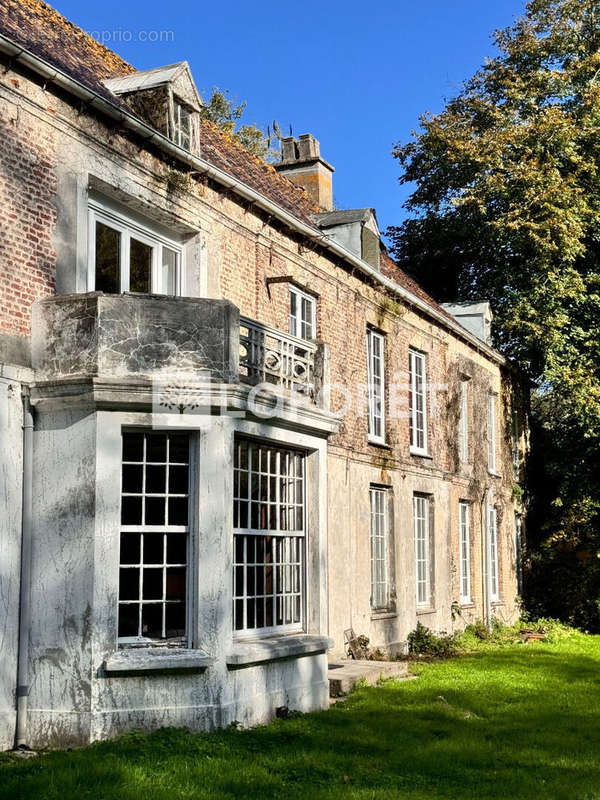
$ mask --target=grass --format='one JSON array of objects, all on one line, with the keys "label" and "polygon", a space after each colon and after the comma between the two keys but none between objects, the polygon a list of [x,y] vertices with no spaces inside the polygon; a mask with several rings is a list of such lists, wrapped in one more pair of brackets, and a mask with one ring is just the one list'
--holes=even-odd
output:
[{"label": "grass", "polygon": [[69,800],[176,800],[180,798],[315,800],[322,798],[377,800],[392,798],[474,798],[532,798],[582,800],[600,799],[600,638],[575,633],[554,643],[511,644],[444,661],[414,666],[420,677],[415,681],[363,688],[327,712],[300,716],[249,731],[226,730],[208,735],[194,735],[181,730],[163,730],[151,735],[134,734],[71,752],[50,752],[24,761],[8,755],[0,756],[0,799]]}]

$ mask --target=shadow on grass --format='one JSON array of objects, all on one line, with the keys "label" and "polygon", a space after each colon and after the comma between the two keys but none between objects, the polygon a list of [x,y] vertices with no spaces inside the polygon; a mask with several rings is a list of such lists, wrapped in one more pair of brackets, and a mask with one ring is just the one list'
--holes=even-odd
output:
[{"label": "shadow on grass", "polygon": [[133,734],[70,753],[55,753],[0,769],[0,798],[131,800],[190,798],[370,798],[536,798],[600,798],[600,767],[597,756],[600,748],[600,647],[597,641],[589,652],[515,648],[479,654],[427,667],[419,681],[363,690],[328,712],[307,715],[249,731],[222,731],[207,735],[193,735],[181,730],[162,730],[148,736]]}]

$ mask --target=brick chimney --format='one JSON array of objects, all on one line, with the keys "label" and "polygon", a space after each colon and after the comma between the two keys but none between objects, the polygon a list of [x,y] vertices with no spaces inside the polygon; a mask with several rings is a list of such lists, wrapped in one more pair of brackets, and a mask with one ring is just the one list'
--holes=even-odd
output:
[{"label": "brick chimney", "polygon": [[274,167],[293,182],[304,189],[315,204],[325,211],[333,211],[332,176],[334,168],[321,157],[319,141],[310,134],[302,134],[297,141],[293,136],[282,138],[282,161]]}]

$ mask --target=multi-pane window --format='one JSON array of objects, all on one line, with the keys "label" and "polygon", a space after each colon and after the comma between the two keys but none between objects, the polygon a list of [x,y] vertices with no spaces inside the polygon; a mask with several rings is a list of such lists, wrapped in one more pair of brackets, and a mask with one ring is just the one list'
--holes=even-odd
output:
[{"label": "multi-pane window", "polygon": [[89,208],[89,271],[88,284],[90,289],[107,293],[135,292],[142,293],[181,294],[182,251],[180,246],[135,223],[118,213],[91,202]]},{"label": "multi-pane window", "polygon": [[467,463],[469,459],[469,426],[468,422],[469,398],[469,381],[465,379],[461,379],[459,386],[459,409],[458,432],[458,445],[459,459],[461,463]]},{"label": "multi-pane window", "polygon": [[460,553],[460,599],[462,603],[471,602],[471,578],[470,573],[471,569],[470,556],[470,504],[462,500],[459,504],[459,531]]},{"label": "multi-pane window", "polygon": [[179,101],[175,100],[173,105],[174,113],[174,134],[173,139],[177,145],[189,151],[191,142],[191,117],[189,109]]},{"label": "multi-pane window", "polygon": [[371,529],[370,533],[371,555],[371,608],[376,609],[389,609],[391,595],[390,578],[389,530],[388,509],[389,490],[384,488],[370,487],[370,507]]},{"label": "multi-pane window", "polygon": [[306,514],[305,509],[305,455],[299,451],[240,439],[235,442],[234,467],[234,547],[233,604],[234,630],[239,633],[261,633],[276,630],[302,630],[304,617],[305,553]]},{"label": "multi-pane window", "polygon": [[368,434],[370,439],[380,442],[385,441],[385,410],[384,405],[385,382],[384,372],[385,336],[370,328],[367,331],[368,381]]},{"label": "multi-pane window", "polygon": [[516,513],[515,516],[515,556],[517,585],[517,592],[520,597],[523,593],[523,568],[522,563],[523,553],[522,530],[522,518],[520,514]]},{"label": "multi-pane window", "polygon": [[426,393],[427,389],[426,382],[426,355],[411,348],[409,352],[410,408],[410,446],[411,452],[424,455],[427,451],[427,414]]},{"label": "multi-pane window", "polygon": [[488,529],[487,533],[489,538],[488,545],[490,576],[489,586],[490,590],[490,599],[493,601],[499,601],[498,555],[497,515],[497,509],[493,506],[488,506]]},{"label": "multi-pane window", "polygon": [[298,338],[310,340],[316,338],[316,301],[314,297],[303,292],[299,289],[292,286],[290,289],[290,307],[289,332]]},{"label": "multi-pane window", "polygon": [[488,470],[491,474],[496,472],[496,395],[490,393],[488,397],[487,438],[488,444]]},{"label": "multi-pane window", "polygon": [[124,432],[122,438],[122,474],[118,637],[123,644],[147,641],[174,644],[186,644],[188,542],[189,526],[189,435],[184,433]]},{"label": "multi-pane window", "polygon": [[413,500],[414,531],[416,566],[416,594],[417,606],[426,607],[430,606],[432,601],[431,588],[431,540],[430,517],[430,497],[422,495],[414,495]]}]

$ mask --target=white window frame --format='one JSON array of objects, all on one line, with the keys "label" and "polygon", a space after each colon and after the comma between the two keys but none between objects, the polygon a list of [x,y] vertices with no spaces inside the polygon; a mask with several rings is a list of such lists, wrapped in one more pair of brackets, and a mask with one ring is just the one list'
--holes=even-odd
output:
[{"label": "white window frame", "polygon": [[[296,633],[305,631],[307,611],[307,587],[306,572],[308,559],[306,486],[307,476],[307,455],[304,450],[264,440],[255,440],[241,437],[235,439],[237,461],[234,457],[234,516],[233,539],[234,550],[232,583],[233,611],[233,638],[237,640],[267,636],[277,634]],[[247,569],[258,563],[247,559],[247,547],[248,537],[263,538],[267,537],[284,542],[284,551],[291,543],[285,544],[285,540],[296,539],[300,550],[299,562],[298,591],[293,590],[294,577],[289,559],[281,563],[272,562],[273,600],[273,625],[236,628],[235,600],[243,600],[243,618],[247,624],[247,613],[246,600],[260,596],[266,600],[267,592],[251,594],[247,593]],[[276,506],[276,517],[278,526],[281,518],[281,510],[302,507],[302,527],[297,529],[265,528],[251,528],[252,505]],[[281,498],[282,481],[281,458],[282,453],[302,457],[302,496],[299,502],[294,490],[294,500]],[[276,624],[277,599],[289,597],[299,593],[300,599],[300,622]],[[270,473],[270,467],[263,468],[261,448],[276,452],[276,472]],[[284,579],[292,582],[292,592],[277,593],[277,568],[286,573]],[[261,477],[258,483],[260,493],[266,475],[267,497],[260,496],[256,499],[252,498],[252,482],[256,473]],[[237,562],[235,552],[237,536],[244,537],[244,562]],[[239,565],[244,567],[243,590],[241,594],[236,593],[236,569]],[[248,469],[242,468],[238,449],[243,443],[248,446]],[[251,467],[253,456],[250,448],[258,450],[258,474]],[[243,472],[247,473],[247,496],[241,494],[241,476]],[[248,526],[241,526],[242,504],[246,504]],[[286,474],[288,481],[295,481],[299,478],[294,469],[293,473],[288,469]],[[275,499],[270,496],[272,482],[275,489]],[[236,526],[236,503],[238,516]]]},{"label": "white window frame", "polygon": [[413,515],[415,558],[416,600],[417,609],[431,608],[432,604],[431,565],[432,550],[431,535],[431,521],[430,512],[431,498],[426,495],[414,494],[413,499]]},{"label": "white window frame", "polygon": [[[289,327],[289,333],[297,338],[309,341],[316,339],[316,298],[309,294],[294,286],[290,286]],[[303,301],[306,302],[310,311],[310,318],[305,320],[302,313],[303,307]],[[292,314],[292,297],[295,297],[296,314]],[[310,326],[310,336],[306,329]]]},{"label": "white window frame", "polygon": [[[427,419],[428,417],[427,408],[427,354],[410,347],[409,351],[410,413],[410,453],[418,455],[428,455]],[[417,376],[421,381],[421,387],[420,392],[417,386]],[[420,415],[422,424],[418,424]]]},{"label": "white window frame", "polygon": [[373,611],[386,611],[390,609],[391,601],[390,539],[389,522],[389,489],[378,486],[370,486],[370,539],[371,561],[371,607]]},{"label": "white window frame", "polygon": [[517,411],[513,407],[512,426],[512,458],[514,478],[518,481],[520,478],[520,465],[521,467],[520,458],[520,438],[521,440],[519,418]]},{"label": "white window frame", "polygon": [[[385,444],[385,335],[371,328],[367,328],[367,356],[368,432],[368,441],[378,444]],[[379,354],[376,353],[374,345],[377,341],[379,348]],[[379,409],[376,408],[379,399]]]},{"label": "white window frame", "polygon": [[[497,510],[495,506],[490,504],[488,507],[487,518],[487,534],[489,539],[488,548],[489,557],[490,577],[489,585],[490,589],[490,602],[496,602],[500,601],[499,582],[498,534],[497,525]],[[487,582],[487,571],[486,573],[486,584]]]},{"label": "white window frame", "polygon": [[[167,568],[166,553],[164,563],[154,566],[143,563],[143,534],[148,533],[187,535],[186,564],[169,564],[169,567],[186,567],[186,584],[185,635],[179,640],[158,639],[141,635],[135,636],[117,636],[118,645],[130,646],[137,645],[172,647],[178,645],[184,648],[192,648],[192,636],[191,625],[193,596],[192,531],[193,486],[192,481],[194,466],[194,442],[192,433],[178,429],[174,431],[164,431],[168,438],[169,433],[184,434],[188,436],[188,487],[187,491],[188,505],[188,525],[128,525],[120,524],[120,534],[140,533],[140,563],[136,564],[122,563],[119,555],[119,569],[139,568],[139,600],[125,601],[121,599],[120,586],[118,591],[117,630],[118,635],[118,611],[121,604],[139,604],[141,617],[143,602],[143,569]],[[145,467],[154,462],[148,462],[146,455],[147,438],[144,438],[143,462],[128,462],[121,459],[121,466],[133,463],[144,463],[144,474],[142,492],[142,504],[146,496]],[[152,429],[123,428],[122,436],[132,433],[145,434],[154,433]],[[168,465],[167,468],[165,501],[168,506],[168,498],[181,496],[169,491]],[[163,596],[160,602],[164,605],[167,601],[165,595],[166,579],[163,575]],[[132,494],[121,491],[121,499]]]},{"label": "white window frame", "polygon": [[[174,122],[173,141],[180,147],[190,152],[192,148],[192,118],[193,110],[184,102],[174,96],[173,99],[173,116]],[[187,131],[185,131],[181,119],[181,112],[182,108],[187,114],[187,118],[188,122]],[[182,143],[182,131],[188,140],[188,145]]]},{"label": "white window frame", "polygon": [[458,445],[459,461],[464,464],[469,463],[469,389],[470,383],[469,379],[462,378],[459,384],[459,409],[458,432]]},{"label": "white window frame", "polygon": [[490,392],[488,396],[487,425],[488,457],[488,472],[495,475],[497,467],[497,456],[496,451],[497,447],[496,434],[496,419],[497,411],[496,394]]},{"label": "white window frame", "polygon": [[514,516],[515,532],[515,561],[517,585],[517,593],[522,597],[523,583],[522,556],[523,551],[522,532],[523,523],[521,514],[516,511]]},{"label": "white window frame", "polygon": [[459,573],[460,585],[459,592],[460,602],[463,604],[471,603],[471,545],[470,541],[471,529],[471,504],[467,501],[459,501]]},{"label": "white window frame", "polygon": [[184,281],[185,267],[184,250],[181,243],[159,234],[149,226],[144,225],[107,205],[90,199],[88,203],[88,291],[94,291],[96,280],[96,223],[98,222],[119,232],[121,236],[120,255],[120,293],[129,291],[129,272],[130,240],[133,238],[146,244],[152,248],[152,254],[150,287],[152,295],[166,293],[162,291],[162,248],[166,247],[177,254],[176,279],[175,296],[182,296],[185,290]]}]

